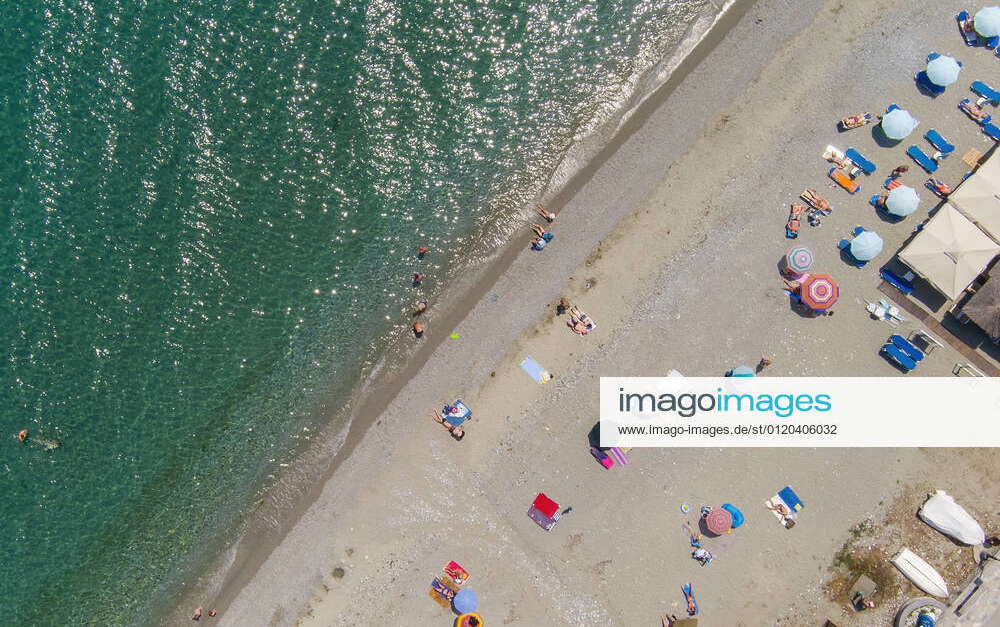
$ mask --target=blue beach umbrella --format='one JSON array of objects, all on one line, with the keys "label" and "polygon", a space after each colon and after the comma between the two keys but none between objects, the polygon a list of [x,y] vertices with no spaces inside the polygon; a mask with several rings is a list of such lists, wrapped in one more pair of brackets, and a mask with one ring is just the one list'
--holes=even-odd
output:
[{"label": "blue beach umbrella", "polygon": [[886,201],[886,208],[889,213],[901,217],[905,217],[915,212],[919,205],[920,198],[916,191],[912,188],[907,186],[901,186],[891,190]]},{"label": "blue beach umbrella", "polygon": [[939,55],[927,63],[926,73],[928,78],[933,84],[945,87],[953,83],[957,80],[962,67],[955,59],[949,56]]},{"label": "blue beach umbrella", "polygon": [[478,599],[476,593],[470,589],[463,589],[456,594],[453,600],[453,606],[455,610],[461,614],[471,613],[475,611],[478,605]]},{"label": "blue beach umbrella", "polygon": [[896,108],[892,110],[882,118],[881,125],[883,131],[888,138],[895,140],[901,140],[911,133],[916,127],[918,122],[908,111]]},{"label": "blue beach umbrella", "polygon": [[755,373],[753,369],[747,366],[743,365],[735,368],[730,371],[729,376],[734,377],[754,377]]},{"label": "blue beach umbrella", "polygon": [[984,8],[976,13],[974,19],[974,27],[978,34],[985,38],[991,38],[1000,35],[1000,7],[994,6]]},{"label": "blue beach umbrella", "polygon": [[884,244],[882,238],[876,233],[872,231],[863,231],[850,242],[850,252],[853,257],[859,261],[869,261],[875,257],[882,251]]}]

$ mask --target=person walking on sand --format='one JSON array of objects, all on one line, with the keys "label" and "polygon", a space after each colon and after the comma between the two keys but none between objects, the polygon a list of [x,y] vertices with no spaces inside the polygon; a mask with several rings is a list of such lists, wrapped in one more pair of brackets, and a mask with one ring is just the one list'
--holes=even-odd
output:
[{"label": "person walking on sand", "polygon": [[550,224],[555,220],[556,214],[545,209],[543,205],[537,204],[536,208],[536,212],[544,219]]},{"label": "person walking on sand", "polygon": [[890,175],[890,179],[896,179],[909,170],[909,165],[903,164],[893,169]]},{"label": "person walking on sand", "polygon": [[422,283],[424,277],[422,273],[416,272],[413,276],[413,281],[412,283],[414,287],[419,287]]},{"label": "person walking on sand", "polygon": [[201,608],[200,606],[195,609],[191,619],[198,622],[202,616],[202,607]]},{"label": "person walking on sand", "polygon": [[766,357],[762,357],[755,368],[755,372],[758,373],[762,372],[766,367],[770,366],[774,362]]}]

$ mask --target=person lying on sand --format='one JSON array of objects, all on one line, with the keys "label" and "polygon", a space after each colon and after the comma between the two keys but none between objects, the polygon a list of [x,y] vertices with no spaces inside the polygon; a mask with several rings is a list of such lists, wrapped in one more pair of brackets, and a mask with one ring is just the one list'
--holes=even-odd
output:
[{"label": "person lying on sand", "polygon": [[533,223],[531,226],[532,230],[536,233],[536,235],[547,243],[551,241],[554,237],[553,233],[548,232],[541,226]]},{"label": "person lying on sand", "polygon": [[539,203],[536,207],[536,212],[544,219],[550,224],[555,220],[556,214],[547,210]]},{"label": "person lying on sand", "polygon": [[531,248],[534,250],[539,251],[543,250],[547,242],[547,241],[540,237],[534,237],[531,242]]},{"label": "person lying on sand", "polygon": [[456,427],[445,421],[443,417],[437,411],[432,411],[432,417],[446,429],[456,441],[461,441],[465,434],[463,429],[460,427]]},{"label": "person lying on sand", "polygon": [[819,195],[815,189],[810,188],[805,190],[801,195],[801,198],[814,207],[822,211],[827,211],[830,209],[830,205],[829,201]]}]

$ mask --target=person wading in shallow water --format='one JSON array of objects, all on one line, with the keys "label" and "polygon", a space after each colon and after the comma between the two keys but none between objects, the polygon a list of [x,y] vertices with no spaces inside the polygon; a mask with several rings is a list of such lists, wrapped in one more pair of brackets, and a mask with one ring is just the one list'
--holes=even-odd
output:
[{"label": "person wading in shallow water", "polygon": [[415,322],[413,325],[413,332],[416,338],[421,338],[424,332],[424,325],[420,322]]}]

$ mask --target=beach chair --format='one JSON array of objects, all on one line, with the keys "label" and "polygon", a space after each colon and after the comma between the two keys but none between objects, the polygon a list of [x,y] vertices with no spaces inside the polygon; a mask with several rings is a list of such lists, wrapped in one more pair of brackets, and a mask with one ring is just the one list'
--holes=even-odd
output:
[{"label": "beach chair", "polygon": [[845,156],[849,159],[863,171],[867,174],[873,173],[876,169],[876,165],[862,155],[855,148],[850,148],[845,152]]},{"label": "beach chair", "polygon": [[980,97],[989,101],[995,106],[1000,104],[1000,92],[993,90],[990,86],[983,82],[978,80],[972,82],[970,87],[973,92],[980,96]]},{"label": "beach chair", "polygon": [[839,185],[849,193],[854,194],[861,189],[861,185],[852,179],[842,170],[840,168],[834,167],[829,170],[828,175],[833,181]]},{"label": "beach chair", "polygon": [[946,88],[932,82],[927,75],[925,71],[922,70],[915,75],[915,81],[919,89],[923,90],[933,96],[937,96],[942,94],[945,92]]},{"label": "beach chair", "polygon": [[984,134],[985,134],[995,141],[1000,141],[1000,128],[990,123],[982,124],[982,130]]},{"label": "beach chair", "polygon": [[965,25],[971,18],[968,12],[963,10],[955,16],[959,29],[964,41],[967,46],[975,46],[978,42],[978,34],[973,30],[967,30]]},{"label": "beach chair", "polygon": [[971,107],[975,106],[970,99],[966,98],[961,100],[958,106],[968,117],[978,124],[982,125],[992,122],[992,115],[987,115],[982,119],[978,119],[972,115]]},{"label": "beach chair", "polygon": [[918,341],[924,345],[923,351],[925,355],[929,354],[937,348],[943,348],[943,345],[926,330],[920,329],[911,332],[908,338],[915,346]]},{"label": "beach chair", "polygon": [[944,154],[948,154],[954,151],[955,147],[944,138],[939,132],[934,129],[930,129],[925,134],[925,138],[939,151]]},{"label": "beach chair", "polygon": [[887,269],[883,268],[880,272],[881,277],[888,283],[892,285],[902,293],[908,295],[912,293],[914,289],[912,281]]},{"label": "beach chair", "polygon": [[880,352],[884,357],[893,362],[905,372],[910,372],[916,368],[916,364],[911,358],[890,342],[882,346]]},{"label": "beach chair", "polygon": [[906,152],[912,159],[929,173],[935,172],[939,165],[929,157],[918,147],[914,145],[911,145]]},{"label": "beach chair", "polygon": [[898,348],[910,358],[915,363],[923,360],[925,356],[923,352],[904,337],[898,334],[894,334],[889,337],[890,342]]},{"label": "beach chair", "polygon": [[988,376],[975,366],[969,363],[956,363],[952,373],[957,376],[987,377]]}]

